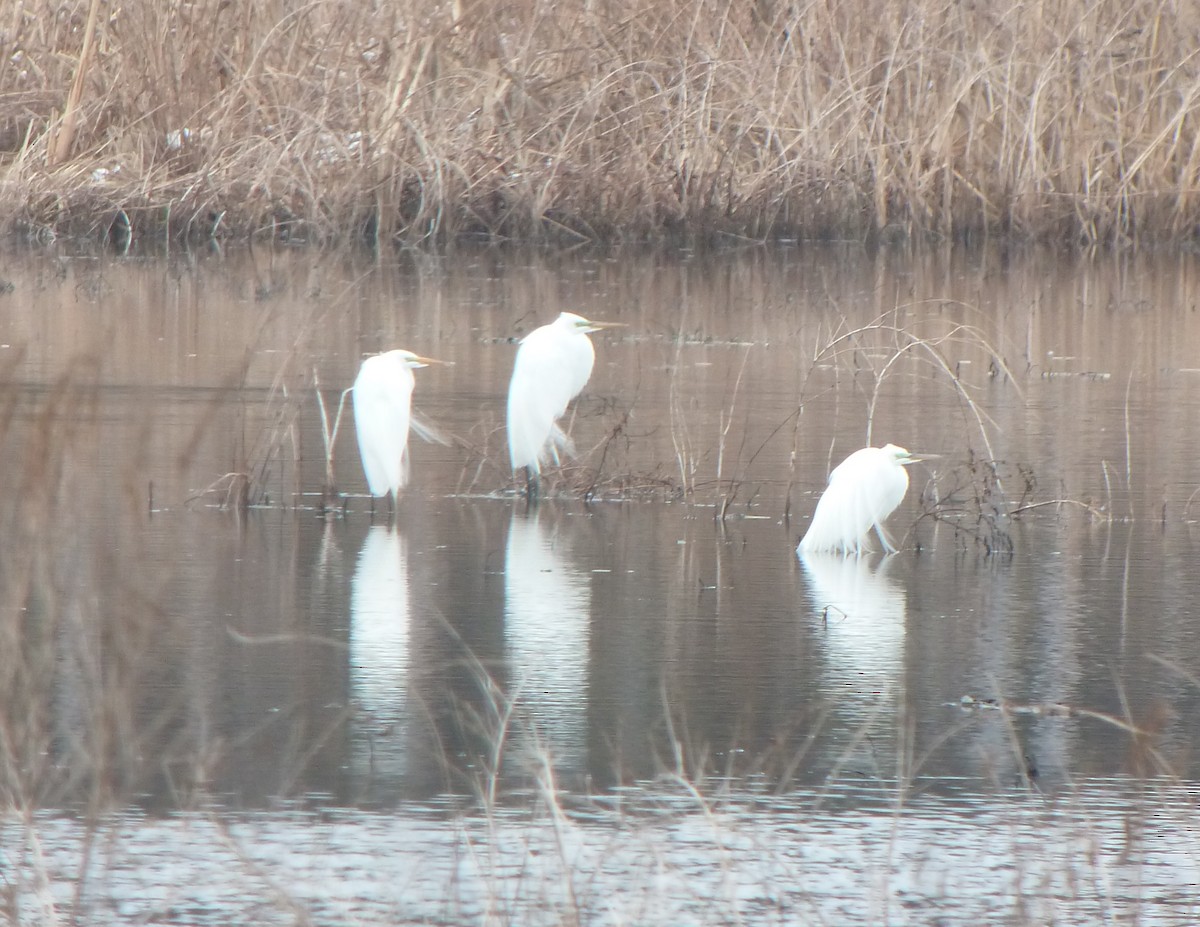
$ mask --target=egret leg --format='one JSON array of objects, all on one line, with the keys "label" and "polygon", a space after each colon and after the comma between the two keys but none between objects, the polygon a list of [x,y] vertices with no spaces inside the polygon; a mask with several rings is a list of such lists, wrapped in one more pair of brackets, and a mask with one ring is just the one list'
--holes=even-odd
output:
[{"label": "egret leg", "polygon": [[524,467],[526,479],[525,493],[528,503],[535,503],[538,499],[540,487],[540,474],[530,466]]}]

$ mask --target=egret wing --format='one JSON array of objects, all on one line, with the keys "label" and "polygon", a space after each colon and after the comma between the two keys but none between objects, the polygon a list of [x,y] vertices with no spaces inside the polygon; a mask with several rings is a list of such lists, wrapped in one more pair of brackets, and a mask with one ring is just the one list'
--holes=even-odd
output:
[{"label": "egret wing", "polygon": [[422,413],[415,408],[410,408],[410,428],[412,433],[427,443],[434,443],[448,446],[452,444],[451,437],[427,420]]}]

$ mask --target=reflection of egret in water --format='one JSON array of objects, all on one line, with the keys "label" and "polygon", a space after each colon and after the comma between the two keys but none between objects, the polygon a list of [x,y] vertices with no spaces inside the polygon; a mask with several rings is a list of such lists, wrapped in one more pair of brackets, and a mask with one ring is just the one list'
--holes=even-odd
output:
[{"label": "reflection of egret in water", "polygon": [[401,776],[405,768],[403,728],[405,716],[409,644],[408,576],[406,568],[404,540],[398,531],[382,524],[370,528],[359,556],[352,582],[349,651],[351,692],[364,724],[368,743],[356,746],[354,766],[360,772],[370,769],[376,776]]},{"label": "reflection of egret in water", "polygon": [[[826,681],[823,687],[838,713],[863,724],[876,721],[894,733],[903,721],[894,715],[903,684],[906,601],[904,589],[887,575],[890,557],[873,568],[869,558],[813,555],[800,557],[807,578],[814,612],[821,622],[817,637],[825,643]],[[854,729],[847,732],[853,742],[861,731]],[[870,742],[871,750],[880,745],[877,741]]]},{"label": "reflection of egret in water", "polygon": [[587,578],[571,568],[567,560],[563,533],[543,526],[539,511],[527,517],[515,514],[510,526],[506,554],[505,581],[505,613],[506,647],[514,689],[523,710],[518,714],[532,721],[541,747],[549,748],[559,769],[581,766],[586,754],[586,702],[591,591]]},{"label": "reflection of egret in water", "polygon": [[810,588],[812,604],[824,622],[827,655],[831,670],[841,675],[845,685],[855,688],[862,684],[876,691],[899,674],[902,664],[905,629],[906,599],[904,589],[887,575],[890,558],[873,568],[868,558],[849,558],[837,556],[816,555],[801,557]]}]

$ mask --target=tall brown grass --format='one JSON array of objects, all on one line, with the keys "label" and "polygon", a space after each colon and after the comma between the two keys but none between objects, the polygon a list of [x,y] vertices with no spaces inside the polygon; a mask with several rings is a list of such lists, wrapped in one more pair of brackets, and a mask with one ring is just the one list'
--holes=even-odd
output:
[{"label": "tall brown grass", "polygon": [[586,3],[502,2],[226,2],[100,3],[93,46],[82,56],[91,0],[21,0],[0,14],[0,212],[6,225],[44,236],[77,230],[159,232],[192,237],[265,230],[305,239],[356,236],[444,241],[465,236],[583,239],[733,235],[749,238],[1001,234],[1093,243],[1192,237],[1200,220],[1200,14],[1193,5],[1144,0],[1026,0],[1000,5],[949,0],[827,2],[592,0]]}]

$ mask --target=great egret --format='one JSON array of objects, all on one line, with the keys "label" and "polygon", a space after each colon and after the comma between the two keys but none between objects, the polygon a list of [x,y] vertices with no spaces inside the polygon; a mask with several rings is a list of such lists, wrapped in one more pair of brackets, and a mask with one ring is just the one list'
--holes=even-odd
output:
[{"label": "great egret", "polygon": [[883,522],[899,505],[907,491],[909,480],[905,467],[924,458],[915,456],[904,448],[889,444],[883,447],[867,447],[852,453],[830,473],[827,487],[819,501],[811,523],[798,547],[798,554],[835,553],[858,555],[864,551],[870,530],[874,528],[886,552],[894,553],[895,549],[884,532]]},{"label": "great egret", "polygon": [[588,334],[606,328],[621,327],[623,323],[592,321],[570,312],[562,312],[555,321],[535,329],[520,342],[509,389],[507,407],[507,426],[510,457],[514,471],[525,467],[530,495],[534,495],[542,463],[558,462],[560,450],[571,454],[572,446],[570,440],[557,424],[571,402],[584,388],[593,369],[595,353]]},{"label": "great egret", "polygon": [[412,425],[411,398],[414,386],[413,369],[443,362],[404,350],[393,350],[365,359],[352,388],[354,416],[362,464],[372,496],[384,496],[391,492],[393,505],[409,476],[408,439]]}]

